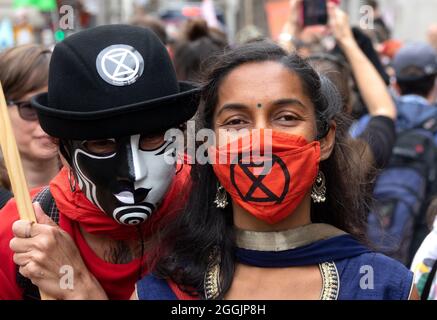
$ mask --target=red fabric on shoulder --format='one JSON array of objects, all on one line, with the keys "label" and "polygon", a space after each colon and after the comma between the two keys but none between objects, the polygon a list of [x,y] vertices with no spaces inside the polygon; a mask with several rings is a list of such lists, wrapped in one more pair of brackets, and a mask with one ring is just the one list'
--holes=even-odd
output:
[{"label": "red fabric on shoulder", "polygon": [[[15,199],[12,198],[0,211],[0,300],[17,300],[22,299],[22,290],[18,285],[16,281],[17,272],[17,268],[13,260],[13,251],[10,249],[9,244],[10,240],[14,237],[12,230],[13,223],[19,219],[18,211]],[[42,189],[37,187],[30,192],[32,198]]]}]

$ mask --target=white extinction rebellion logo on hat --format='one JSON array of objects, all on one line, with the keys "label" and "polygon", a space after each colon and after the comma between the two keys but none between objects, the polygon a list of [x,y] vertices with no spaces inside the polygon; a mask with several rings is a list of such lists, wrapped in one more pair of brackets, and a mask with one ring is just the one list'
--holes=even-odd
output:
[{"label": "white extinction rebellion logo on hat", "polygon": [[142,74],[144,69],[144,59],[136,49],[128,45],[119,44],[117,45],[112,45],[102,50],[97,57],[96,61],[96,65],[98,73],[103,80],[112,85],[119,86],[126,86],[135,83]]}]

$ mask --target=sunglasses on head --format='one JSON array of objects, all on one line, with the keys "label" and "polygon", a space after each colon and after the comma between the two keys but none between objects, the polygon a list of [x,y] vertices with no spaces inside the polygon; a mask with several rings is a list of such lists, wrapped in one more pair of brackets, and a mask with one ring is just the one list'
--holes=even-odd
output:
[{"label": "sunglasses on head", "polygon": [[34,107],[32,106],[30,101],[8,101],[8,105],[11,106],[16,105],[18,109],[19,116],[24,120],[29,121],[37,121],[38,119],[36,111]]}]

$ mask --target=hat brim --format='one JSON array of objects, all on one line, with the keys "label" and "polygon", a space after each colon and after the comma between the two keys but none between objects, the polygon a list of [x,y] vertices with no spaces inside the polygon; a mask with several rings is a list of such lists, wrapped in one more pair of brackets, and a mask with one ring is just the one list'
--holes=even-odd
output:
[{"label": "hat brim", "polygon": [[180,92],[173,95],[148,101],[122,106],[108,110],[84,113],[80,112],[71,112],[48,107],[48,93],[39,94],[32,99],[32,105],[36,109],[41,127],[50,136],[62,139],[79,140],[112,138],[140,134],[153,133],[176,127],[192,118],[195,114],[198,107],[200,95],[200,89],[192,84],[184,82],[179,82]]},{"label": "hat brim", "polygon": [[407,77],[396,74],[396,78],[397,82],[414,82],[424,80],[427,78],[432,77],[437,75],[437,72],[425,73],[425,72],[421,75]]}]

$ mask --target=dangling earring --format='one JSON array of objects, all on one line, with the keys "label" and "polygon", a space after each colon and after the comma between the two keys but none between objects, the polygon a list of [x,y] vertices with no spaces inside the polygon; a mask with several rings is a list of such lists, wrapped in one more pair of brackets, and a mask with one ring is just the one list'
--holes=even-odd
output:
[{"label": "dangling earring", "polygon": [[218,182],[217,185],[217,191],[216,196],[214,202],[215,203],[217,208],[221,209],[225,209],[229,203],[228,204],[227,198],[227,194],[223,186],[221,186]]},{"label": "dangling earring", "polygon": [[322,171],[319,171],[315,182],[313,185],[311,194],[311,198],[312,198],[314,203],[324,203],[326,200],[326,187],[325,183],[326,181],[325,176]]},{"label": "dangling earring", "polygon": [[[75,180],[73,169],[72,171],[71,167],[68,173],[68,178],[71,192],[75,192],[76,191],[77,183],[76,178]],[[74,180],[73,184],[72,181],[72,180]]]}]

